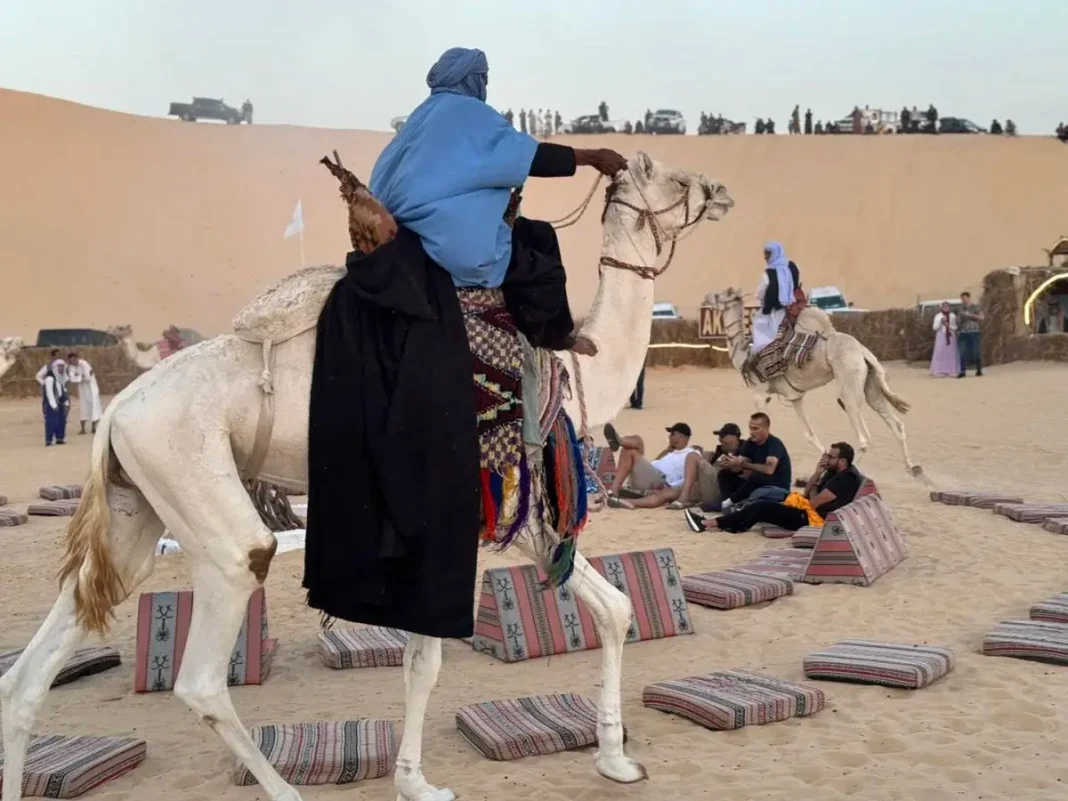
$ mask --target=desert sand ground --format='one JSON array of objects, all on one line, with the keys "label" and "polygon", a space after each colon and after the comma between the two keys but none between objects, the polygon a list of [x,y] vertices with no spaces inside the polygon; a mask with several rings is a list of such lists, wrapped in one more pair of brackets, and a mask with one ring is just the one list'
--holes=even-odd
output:
[{"label": "desert sand ground", "polygon": [[[909,559],[869,588],[798,585],[795,596],[728,613],[693,607],[696,635],[625,646],[624,719],[630,732],[629,752],[649,767],[650,781],[622,788],[595,775],[588,751],[495,764],[478,756],[455,731],[453,711],[466,702],[557,690],[595,694],[601,655],[595,651],[508,665],[478,654],[459,641],[446,641],[440,683],[430,702],[423,764],[430,780],[468,799],[530,799],[566,801],[695,799],[821,801],[842,798],[914,801],[1061,798],[1068,778],[1062,747],[1068,728],[1068,668],[978,654],[983,634],[1001,620],[1026,617],[1030,605],[1067,589],[1068,539],[974,509],[944,507],[927,501],[927,487],[906,475],[890,432],[869,412],[874,448],[859,464],[879,485],[908,541]],[[1063,501],[1068,432],[1062,424],[1068,374],[1061,365],[1019,364],[991,369],[983,379],[934,380],[921,369],[889,364],[891,385],[914,405],[907,422],[914,454],[936,486],[1016,490],[1030,499]],[[121,649],[125,666],[53,691],[35,729],[39,732],[136,735],[149,741],[149,759],[135,771],[92,793],[102,801],[248,801],[265,797],[260,787],[235,788],[229,781],[230,758],[222,743],[171,693],[132,694],[136,603],[124,602],[108,641]],[[814,717],[718,734],[641,706],[641,688],[649,682],[725,668],[749,669],[801,681],[804,654],[848,636],[948,646],[959,659],[955,671],[931,687],[915,692],[823,682],[828,707]],[[300,584],[302,553],[279,555],[266,582],[271,632],[282,640],[274,671],[265,686],[234,688],[233,699],[245,724],[368,716],[400,719],[404,703],[400,668],[331,672],[316,655],[317,615],[305,607]],[[645,410],[621,413],[618,428],[643,435],[652,448],[660,448],[666,426],[680,419],[692,424],[697,443],[713,444],[712,430],[728,420],[743,423],[752,406],[738,376],[728,370],[650,370]],[[579,542],[588,555],[670,545],[686,573],[729,567],[774,546],[759,535],[693,535],[676,512],[607,510],[596,514]],[[0,649],[24,645],[52,604],[64,522],[39,518],[20,528],[0,530]],[[19,506],[31,501],[39,484],[82,481],[90,438],[72,435],[66,448],[44,448],[38,403],[0,402],[0,488]],[[853,437],[829,390],[821,390],[809,405],[823,442]],[[807,449],[792,411],[773,406],[773,428],[792,450],[796,471],[809,470],[817,455]],[[393,799],[389,778],[355,786],[302,788],[304,799]],[[189,587],[185,556],[161,557],[143,591]],[[519,553],[482,556],[481,567],[521,561]]]},{"label": "desert sand ground", "polygon": [[[274,125],[226,126],[128,115],[0,88],[0,171],[6,191],[0,194],[0,260],[5,280],[0,336],[20,335],[32,342],[39,327],[95,327],[131,323],[139,341],[152,341],[172,322],[210,336],[227,331],[233,315],[258,292],[301,264],[298,239],[282,240],[296,201],[303,200],[307,263],[342,263],[348,247],[346,211],[333,178],[317,161],[336,148],[349,168],[366,178],[391,133]],[[734,285],[753,293],[764,268],[760,249],[765,241],[778,238],[800,267],[806,287],[837,284],[858,307],[885,308],[977,291],[985,273],[1016,264],[1047,264],[1044,251],[1066,232],[1068,168],[1064,147],[1052,137],[934,136],[616,136],[554,137],[576,147],[611,147],[630,157],[642,149],[667,165],[703,174],[726,185],[737,205],[722,223],[701,225],[682,245],[670,270],[656,284],[656,299],[676,303],[691,317],[704,293]],[[599,197],[579,224],[560,232],[573,308],[581,315],[594,296],[601,239]],[[524,214],[547,220],[559,219],[580,205],[595,180],[594,170],[584,168],[574,179],[530,180],[524,192]],[[41,292],[41,275],[64,291]]]}]

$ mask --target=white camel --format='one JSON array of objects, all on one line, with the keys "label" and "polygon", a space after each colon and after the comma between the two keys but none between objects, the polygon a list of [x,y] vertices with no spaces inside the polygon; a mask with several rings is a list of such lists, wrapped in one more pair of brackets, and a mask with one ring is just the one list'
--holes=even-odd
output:
[{"label": "white camel", "polygon": [[[166,527],[189,557],[194,588],[194,611],[175,691],[252,771],[271,801],[299,801],[299,792],[285,783],[252,742],[231,703],[226,681],[228,659],[251,593],[264,583],[277,544],[241,483],[245,471],[296,491],[306,490],[309,399],[315,340],[314,323],[332,283],[344,272],[336,268],[308,268],[271,289],[237,316],[236,335],[223,335],[180,351],[131,383],[107,407],[93,442],[91,468],[80,507],[70,526],[58,600],[18,661],[0,680],[4,759],[3,801],[19,800],[27,744],[37,712],[55,675],[89,631],[105,631],[112,611],[152,572],[157,541]],[[700,176],[664,167],[640,153],[618,178],[604,212],[602,271],[597,295],[583,332],[601,347],[596,357],[576,359],[585,393],[585,414],[575,396],[568,411],[591,426],[609,421],[624,406],[644,362],[651,326],[654,278],[660,244],[703,219],[719,220],[734,205],[723,187]],[[596,771],[623,784],[643,779],[647,771],[624,753],[620,690],[622,648],[632,612],[630,601],[577,554],[574,573],[566,585],[590,608],[603,644]],[[413,634],[405,651],[406,711],[394,778],[398,801],[451,801],[453,792],[428,785],[420,768],[424,713],[441,664],[441,640]],[[530,537],[515,541],[522,552],[545,567],[554,536],[546,521],[529,520]],[[249,342],[270,338],[274,346]]]},{"label": "white camel", "polygon": [[0,340],[0,379],[16,363],[18,354],[24,345],[23,340],[18,337],[7,337]]},{"label": "white camel", "polygon": [[116,337],[130,359],[140,370],[149,370],[161,362],[161,356],[158,343],[154,343],[143,349],[134,339],[132,333],[132,326],[128,325],[110,326],[106,332]]},{"label": "white camel", "polygon": [[[801,367],[791,363],[783,375],[755,387],[755,399],[758,411],[766,409],[773,393],[792,406],[804,428],[806,439],[816,448],[822,451],[822,446],[807,417],[803,404],[805,393],[834,381],[837,385],[839,405],[844,409],[857,436],[860,451],[867,451],[870,435],[862,411],[863,400],[882,417],[900,444],[907,470],[913,475],[920,475],[922,468],[912,462],[908,450],[904,424],[894,412],[907,413],[910,407],[907,402],[892,392],[887,382],[885,370],[874,355],[853,336],[835,331],[829,315],[821,309],[809,306],[801,312],[796,324],[798,329],[819,333],[819,337],[808,358]],[[731,361],[740,372],[750,351],[751,341],[745,329],[743,292],[733,288],[721,293],[715,293],[712,298],[721,315]]]}]

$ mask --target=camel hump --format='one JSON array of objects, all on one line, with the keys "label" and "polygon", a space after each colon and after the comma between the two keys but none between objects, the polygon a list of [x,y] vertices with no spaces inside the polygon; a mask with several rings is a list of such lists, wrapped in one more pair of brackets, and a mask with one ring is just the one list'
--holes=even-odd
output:
[{"label": "camel hump", "polygon": [[814,306],[806,306],[800,313],[795,324],[795,328],[805,332],[818,332],[828,335],[835,332],[830,316],[826,311]]},{"label": "camel hump", "polygon": [[255,298],[235,316],[232,323],[235,334],[242,338],[257,341],[269,339],[276,343],[283,342],[315,326],[328,296],[334,286],[345,274],[345,268],[329,265],[306,267],[285,277]]}]

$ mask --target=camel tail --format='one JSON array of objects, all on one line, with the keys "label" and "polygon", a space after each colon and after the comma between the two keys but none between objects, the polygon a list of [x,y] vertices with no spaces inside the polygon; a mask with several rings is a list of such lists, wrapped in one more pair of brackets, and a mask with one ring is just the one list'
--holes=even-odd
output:
[{"label": "camel tail", "polygon": [[876,357],[865,346],[861,345],[868,368],[869,379],[874,379],[881,393],[897,412],[904,414],[910,410],[910,406],[906,401],[891,390],[886,379],[886,372]]},{"label": "camel tail", "polygon": [[127,596],[109,549],[109,531],[111,518],[107,495],[109,476],[114,458],[110,442],[111,421],[115,403],[103,415],[93,442],[90,473],[84,486],[80,503],[68,528],[63,562],[59,574],[60,587],[73,578],[77,620],[87,631],[106,632],[115,607]]}]

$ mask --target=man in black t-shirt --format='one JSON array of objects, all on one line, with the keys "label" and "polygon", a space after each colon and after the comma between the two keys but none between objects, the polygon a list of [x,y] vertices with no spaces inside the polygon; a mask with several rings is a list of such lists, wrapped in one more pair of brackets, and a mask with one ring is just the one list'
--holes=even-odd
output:
[{"label": "man in black t-shirt", "polygon": [[853,466],[854,450],[847,442],[834,443],[821,458],[801,495],[788,496],[785,502],[763,500],[752,502],[711,522],[692,510],[685,511],[687,523],[692,531],[699,532],[717,528],[728,532],[742,532],[759,523],[771,524],[794,532],[807,525],[820,526],[828,514],[853,501],[863,479]]},{"label": "man in black t-shirt", "polygon": [[723,467],[717,475],[723,501],[719,504],[711,504],[705,511],[727,511],[744,501],[770,500],[780,501],[786,498],[790,490],[792,469],[789,455],[782,441],[770,433],[770,418],[763,411],[752,415],[749,421],[749,438],[742,443],[738,456],[725,456],[722,460]]}]

